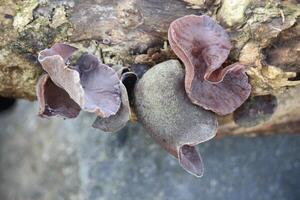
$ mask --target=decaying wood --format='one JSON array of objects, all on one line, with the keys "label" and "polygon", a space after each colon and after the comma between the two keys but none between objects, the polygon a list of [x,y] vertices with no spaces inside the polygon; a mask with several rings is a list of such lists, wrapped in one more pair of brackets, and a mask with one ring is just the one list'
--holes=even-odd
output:
[{"label": "decaying wood", "polygon": [[[252,96],[238,112],[219,119],[220,125],[219,134],[246,134],[283,132],[300,133],[300,79],[300,68],[299,64],[300,52],[300,7],[296,0],[281,1],[277,0],[176,0],[165,1],[157,0],[87,0],[83,1],[71,0],[47,0],[0,0],[0,96],[22,98],[35,100],[35,85],[42,71],[37,61],[37,53],[43,49],[49,47],[56,42],[66,42],[75,46],[82,50],[87,50],[101,57],[105,64],[121,64],[129,67],[133,64],[142,63],[152,66],[166,60],[176,57],[169,47],[167,40],[167,32],[170,22],[179,17],[190,14],[208,14],[217,20],[229,33],[234,47],[231,53],[229,63],[238,61],[246,65],[251,84],[253,88]],[[264,96],[261,98],[253,98],[257,96]],[[248,116],[240,113],[250,113]]]}]

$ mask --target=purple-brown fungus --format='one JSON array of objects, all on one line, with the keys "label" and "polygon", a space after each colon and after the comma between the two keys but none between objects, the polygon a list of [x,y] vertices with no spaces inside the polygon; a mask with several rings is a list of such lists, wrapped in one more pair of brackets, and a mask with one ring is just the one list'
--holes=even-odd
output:
[{"label": "purple-brown fungus", "polygon": [[134,102],[138,118],[142,124],[149,132],[156,142],[160,144],[165,150],[178,159],[179,163],[185,170],[194,175],[200,177],[203,173],[203,167],[202,160],[195,146],[214,137],[216,133],[218,124],[215,114],[191,103],[185,92],[184,85],[184,71],[180,64],[177,60],[169,60],[153,67],[146,72],[137,84],[134,91],[135,100]]},{"label": "purple-brown fungus", "polygon": [[81,110],[78,104],[72,100],[66,91],[59,87],[55,85],[47,74],[45,74],[40,77],[37,88],[37,96],[39,103],[39,115],[42,117],[47,117],[59,115],[68,118],[73,118],[77,117]]},{"label": "purple-brown fungus", "polygon": [[116,114],[120,107],[121,103],[121,98],[120,81],[118,76],[116,72],[111,68],[101,63],[98,58],[91,54],[83,54],[78,60],[76,65],[80,75],[81,84],[84,90],[85,103],[83,109],[90,112],[96,112],[98,116],[104,117],[108,117]]},{"label": "purple-brown fungus", "polygon": [[44,50],[40,53],[38,58],[44,70],[48,73],[41,77],[37,87],[37,93],[40,106],[40,116],[51,116],[60,115],[69,118],[73,118],[77,116],[81,109],[89,112],[96,113],[97,117],[93,125],[94,128],[100,129],[106,132],[115,132],[124,127],[130,118],[130,108],[128,94],[128,90],[132,91],[135,83],[137,81],[137,77],[133,72],[129,72],[129,69],[119,65],[116,70],[102,63],[98,58],[91,54],[87,53],[82,54],[77,60],[75,65],[70,66],[68,63],[71,56],[77,49],[71,46],[64,44],[55,44],[52,48]]},{"label": "purple-brown fungus", "polygon": [[109,117],[108,118],[98,117],[97,118],[93,124],[93,127],[96,128],[101,129],[102,131],[111,133],[116,132],[123,128],[131,118],[131,110],[129,102],[132,97],[133,92],[135,84],[137,81],[137,75],[133,72],[131,72],[129,68],[121,66],[122,65],[115,65],[111,67],[117,72],[117,73],[120,79],[121,99],[121,106],[119,110],[116,114]]},{"label": "purple-brown fungus", "polygon": [[95,128],[101,129],[102,131],[112,133],[116,132],[123,128],[126,125],[130,118],[130,109],[128,97],[126,89],[126,87],[120,81],[121,95],[121,102],[122,100],[121,106],[117,113],[107,118],[99,117],[97,117],[92,126]]},{"label": "purple-brown fungus", "polygon": [[[134,89],[136,82],[137,84],[138,78],[137,74],[131,71],[127,72],[126,72],[122,74],[121,79],[122,82],[126,88],[129,99],[133,99],[134,97]],[[132,102],[131,100],[130,102]]]},{"label": "purple-brown fungus", "polygon": [[117,73],[121,81],[124,85],[126,88],[130,104],[131,105],[132,105],[134,89],[135,85],[137,82],[139,78],[137,73],[131,68],[125,67],[121,65],[113,65],[112,67]]},{"label": "purple-brown fungus", "polygon": [[168,37],[171,47],[177,56],[181,59],[185,66],[186,73],[185,78],[185,89],[187,94],[193,103],[198,105],[208,110],[211,110],[220,115],[225,115],[231,113],[241,105],[249,96],[252,88],[248,82],[248,78],[245,72],[244,66],[238,63],[235,63],[225,67],[221,66],[226,60],[230,52],[231,46],[229,37],[223,28],[208,16],[204,15],[200,16],[190,15],[178,19],[171,23],[168,33]]},{"label": "purple-brown fungus", "polygon": [[68,66],[67,63],[69,58],[77,49],[73,47],[65,44],[55,44],[52,48],[41,51],[38,57],[39,62],[42,64],[43,69],[47,72],[54,84],[66,91],[69,95],[83,110],[95,113],[99,116],[106,117],[116,114],[120,107],[121,103],[120,95],[121,95],[119,84],[119,79],[117,73],[111,68],[106,65],[102,64],[100,60],[91,54],[83,54],[78,60],[76,66]]}]

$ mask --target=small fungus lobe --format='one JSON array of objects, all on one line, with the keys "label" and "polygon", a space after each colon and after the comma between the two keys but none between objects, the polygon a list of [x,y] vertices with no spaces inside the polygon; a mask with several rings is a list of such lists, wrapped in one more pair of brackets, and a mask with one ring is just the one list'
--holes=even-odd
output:
[{"label": "small fungus lobe", "polygon": [[101,129],[102,131],[111,133],[116,132],[123,128],[131,118],[131,114],[130,101],[133,97],[133,92],[135,84],[137,81],[137,75],[133,72],[131,72],[129,68],[121,66],[122,65],[115,65],[111,67],[117,72],[117,73],[120,79],[121,99],[121,106],[117,113],[107,118],[99,117],[98,116],[92,126],[95,128]]},{"label": "small fungus lobe", "polygon": [[73,118],[77,117],[81,110],[79,106],[76,102],[72,100],[66,91],[59,87],[55,85],[47,74],[45,74],[40,77],[37,87],[37,96],[39,104],[39,115],[42,117],[49,117],[59,115],[63,117],[69,118]]},{"label": "small fungus lobe", "polygon": [[120,81],[121,95],[121,102],[122,100],[121,106],[117,113],[107,118],[99,117],[97,117],[92,126],[95,128],[97,128],[105,132],[113,133],[118,131],[124,127],[126,125],[130,118],[130,109],[128,97],[126,89],[126,87]]},{"label": "small fungus lobe", "polygon": [[[138,80],[138,79],[137,75],[133,72],[129,71],[131,72],[126,72],[122,74],[121,79],[122,82],[126,88],[128,96],[130,100],[134,98],[134,88]],[[131,100],[130,102],[132,102]]]},{"label": "small fungus lobe", "polygon": [[131,114],[130,101],[132,105],[133,93],[134,87],[136,83],[138,78],[136,74],[133,72],[131,72],[129,68],[121,66],[122,65],[115,65],[111,67],[117,72],[117,73],[120,80],[121,98],[121,106],[119,110],[116,114],[109,117],[108,118],[98,117],[97,118],[93,124],[93,127],[96,128],[100,129],[105,132],[111,133],[116,132],[123,128],[131,118]]},{"label": "small fungus lobe", "polygon": [[121,98],[120,83],[119,78],[116,72],[111,68],[101,63],[98,58],[91,54],[83,54],[78,60],[76,65],[78,68],[80,75],[81,84],[84,89],[85,95],[85,101],[84,110],[91,112],[95,112],[99,115],[97,116],[108,117],[116,114],[120,107],[121,103]]},{"label": "small fungus lobe", "polygon": [[185,170],[193,172],[196,176],[201,176],[203,173],[202,159],[200,155],[194,146],[186,145],[184,145],[180,147],[178,155],[179,162],[180,164]]},{"label": "small fungus lobe", "polygon": [[245,72],[244,66],[238,63],[235,63],[225,67],[221,66],[226,60],[230,52],[231,44],[228,36],[224,29],[209,17],[205,15],[200,16],[190,15],[178,19],[171,23],[168,33],[168,37],[171,47],[177,56],[181,59],[185,66],[186,73],[185,80],[185,89],[187,94],[193,103],[198,105],[208,110],[211,110],[220,115],[225,115],[231,113],[243,103],[249,96],[252,88],[248,82],[248,78]]}]

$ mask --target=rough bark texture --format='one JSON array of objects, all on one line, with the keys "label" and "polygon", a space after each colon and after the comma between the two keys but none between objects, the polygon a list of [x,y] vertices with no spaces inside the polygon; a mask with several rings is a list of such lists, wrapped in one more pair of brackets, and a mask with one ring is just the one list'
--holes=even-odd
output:
[{"label": "rough bark texture", "polygon": [[154,0],[87,0],[83,1],[71,0],[60,1],[56,0],[0,0],[0,96],[35,99],[35,86],[38,78],[42,71],[37,61],[37,53],[57,42],[65,41],[83,50],[87,50],[101,57],[105,63],[120,64],[127,66],[137,63],[144,63],[151,66],[171,58],[176,58],[167,43],[167,32],[170,22],[179,17],[189,14],[208,14],[214,18],[227,29],[234,47],[230,56],[229,63],[239,61],[247,66],[247,70],[253,89],[251,98],[235,113],[219,119],[220,125],[219,134],[246,134],[284,132],[296,133],[300,131],[300,100],[300,68],[299,64],[300,52],[300,7],[297,1],[288,0],[284,1],[268,0],[264,1],[256,0],[172,0],[168,1]]}]

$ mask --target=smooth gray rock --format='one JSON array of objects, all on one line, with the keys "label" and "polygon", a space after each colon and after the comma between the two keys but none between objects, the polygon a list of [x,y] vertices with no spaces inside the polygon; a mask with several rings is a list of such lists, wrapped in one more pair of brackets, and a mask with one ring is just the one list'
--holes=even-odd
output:
[{"label": "smooth gray rock", "polygon": [[9,111],[0,113],[0,200],[7,200],[147,200],[197,200],[201,199],[212,200],[222,200],[226,199],[235,200],[300,200],[300,155],[300,137],[291,135],[260,137],[253,138],[229,137],[219,140],[212,140],[198,147],[205,158],[205,175],[200,179],[195,178],[182,170],[176,160],[172,158],[156,144],[151,139],[140,126],[131,124],[117,134],[105,134],[96,129],[90,128],[95,116],[83,113],[76,120],[64,120],[60,118],[44,119],[37,117],[38,108],[36,103],[19,101],[16,107]]}]

